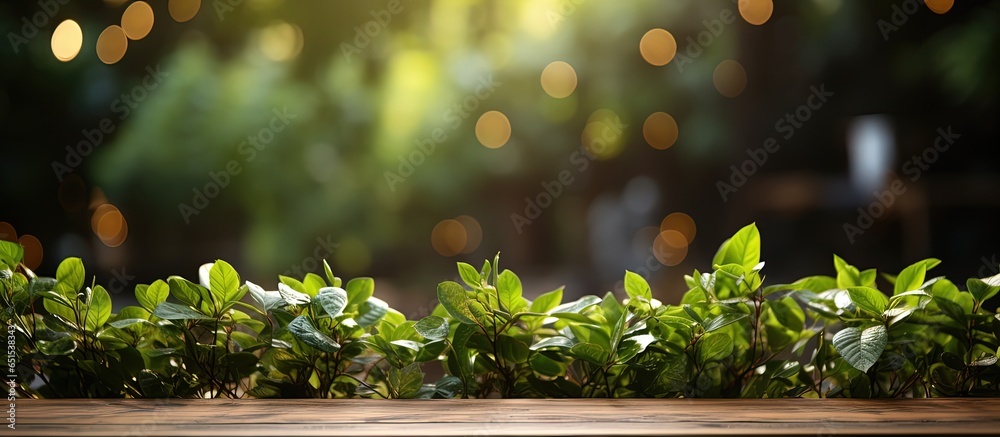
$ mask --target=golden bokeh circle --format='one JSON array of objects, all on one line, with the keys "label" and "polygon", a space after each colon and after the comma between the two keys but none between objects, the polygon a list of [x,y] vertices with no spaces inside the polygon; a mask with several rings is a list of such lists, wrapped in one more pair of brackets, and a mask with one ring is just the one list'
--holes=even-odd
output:
[{"label": "golden bokeh circle", "polygon": [[171,17],[178,22],[185,22],[191,20],[199,11],[201,4],[201,0],[169,0],[168,5],[168,10]]},{"label": "golden bokeh circle", "polygon": [[677,49],[676,40],[670,32],[664,29],[658,28],[647,31],[640,41],[639,47],[641,56],[650,64],[656,66],[662,66],[667,64],[675,57]]},{"label": "golden bokeh circle", "polygon": [[745,90],[748,80],[746,72],[742,64],[735,60],[727,59],[719,63],[713,74],[713,83],[720,94],[731,98],[739,96]]},{"label": "golden bokeh circle", "polygon": [[462,215],[457,217],[454,219],[462,224],[466,234],[466,243],[461,253],[467,254],[476,250],[481,244],[483,234],[481,225],[475,218],[467,215]]},{"label": "golden bokeh circle", "polygon": [[13,226],[6,222],[0,221],[0,240],[12,242],[16,242],[18,241],[16,232]]},{"label": "golden bokeh circle", "polygon": [[261,50],[265,56],[274,61],[285,61],[294,58],[300,54],[304,45],[304,38],[301,29],[296,25],[285,22],[276,22],[262,29],[259,34],[259,43]]},{"label": "golden bokeh circle", "polygon": [[511,134],[511,125],[506,115],[499,111],[494,110],[482,114],[477,121],[475,128],[476,137],[483,146],[494,149],[499,148],[506,144],[510,138]]},{"label": "golden bokeh circle", "polygon": [[684,236],[687,245],[692,244],[697,232],[697,227],[695,222],[691,216],[682,212],[676,212],[668,215],[662,220],[659,228],[660,232],[675,231]]},{"label": "golden bokeh circle", "polygon": [[677,124],[672,116],[664,112],[655,112],[646,119],[643,125],[643,135],[647,143],[652,147],[656,149],[663,150],[670,148],[677,140],[679,133]]},{"label": "golden bokeh circle", "polygon": [[578,80],[577,75],[573,67],[568,63],[561,61],[556,61],[547,65],[542,71],[540,81],[543,89],[550,97],[561,99],[567,97],[573,93],[577,86]]},{"label": "golden bokeh circle", "polygon": [[443,256],[449,257],[457,255],[462,252],[466,245],[468,240],[468,236],[465,228],[462,223],[457,220],[451,219],[447,219],[439,222],[433,229],[431,233],[431,240],[432,246],[437,253]]},{"label": "golden bokeh circle", "polygon": [[154,14],[152,9],[149,4],[143,1],[136,1],[127,7],[122,16],[121,25],[127,37],[132,40],[139,40],[147,36],[153,27],[154,21]]},{"label": "golden bokeh circle", "polygon": [[659,233],[653,243],[653,253],[655,258],[662,264],[666,266],[675,266],[679,264],[686,258],[688,251],[688,245],[684,235],[678,231],[672,230],[668,230]]},{"label": "golden bokeh circle", "polygon": [[755,25],[762,25],[769,20],[773,12],[773,4],[772,0],[738,0],[738,6],[739,12],[743,19],[750,24]]},{"label": "golden bokeh circle", "polygon": [[948,12],[952,8],[954,4],[954,0],[925,0],[926,6],[936,14],[944,14]]},{"label": "golden bokeh circle", "polygon": [[66,62],[70,61],[76,57],[82,48],[83,38],[82,30],[78,23],[73,20],[65,20],[58,25],[54,31],[51,40],[51,49],[54,55],[59,61]]},{"label": "golden bokeh circle", "polygon": [[24,248],[24,254],[22,262],[28,269],[35,270],[40,266],[43,259],[43,248],[41,242],[35,236],[25,234],[18,239],[18,243]]},{"label": "golden bokeh circle", "polygon": [[100,60],[106,64],[114,64],[121,60],[127,51],[128,43],[128,39],[123,28],[117,25],[113,25],[106,28],[98,37],[96,51]]},{"label": "golden bokeh circle", "polygon": [[122,244],[126,239],[128,232],[128,228],[126,220],[118,208],[110,204],[106,203],[98,206],[93,213],[91,220],[91,227],[96,236],[106,245],[110,247],[116,247]]}]

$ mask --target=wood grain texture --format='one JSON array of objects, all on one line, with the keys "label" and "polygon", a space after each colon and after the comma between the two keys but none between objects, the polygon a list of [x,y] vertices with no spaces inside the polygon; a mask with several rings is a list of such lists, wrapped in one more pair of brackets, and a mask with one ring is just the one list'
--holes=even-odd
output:
[{"label": "wood grain texture", "polygon": [[86,436],[170,435],[309,436],[334,435],[383,436],[462,435],[492,436],[633,435],[803,435],[814,436],[886,434],[913,435],[1000,434],[1000,399],[926,399],[904,400],[801,399],[740,400],[736,399],[591,399],[384,400],[142,400],[76,399],[68,400],[18,400],[16,432],[6,429],[4,435],[46,436],[63,435]]}]

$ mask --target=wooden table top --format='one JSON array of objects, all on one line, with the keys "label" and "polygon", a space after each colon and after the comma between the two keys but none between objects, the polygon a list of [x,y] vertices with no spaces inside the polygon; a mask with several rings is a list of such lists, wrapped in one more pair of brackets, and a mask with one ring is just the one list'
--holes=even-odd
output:
[{"label": "wooden table top", "polygon": [[495,436],[628,435],[797,435],[820,436],[874,434],[926,435],[987,434],[1000,435],[1000,399],[958,399],[868,400],[846,399],[615,399],[350,400],[285,399],[281,400],[186,400],[172,399],[150,400],[95,399],[45,400],[20,399],[16,403],[16,430],[5,429],[3,435],[63,435],[86,436],[168,435],[310,436],[329,435],[387,436],[459,435]]}]

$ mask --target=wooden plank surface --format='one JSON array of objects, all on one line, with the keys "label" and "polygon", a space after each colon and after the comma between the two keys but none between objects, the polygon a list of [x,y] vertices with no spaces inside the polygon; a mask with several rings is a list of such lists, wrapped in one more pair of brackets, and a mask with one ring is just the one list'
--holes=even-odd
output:
[{"label": "wooden plank surface", "polygon": [[450,435],[500,436],[509,435],[797,435],[820,436],[873,434],[928,435],[985,434],[1000,435],[1000,399],[965,399],[867,400],[835,399],[775,399],[753,400],[723,399],[591,399],[379,400],[115,400],[111,399],[19,400],[16,404],[16,430],[5,429],[4,435],[48,436],[59,435],[90,436],[167,435],[311,436],[328,435],[387,436]]}]

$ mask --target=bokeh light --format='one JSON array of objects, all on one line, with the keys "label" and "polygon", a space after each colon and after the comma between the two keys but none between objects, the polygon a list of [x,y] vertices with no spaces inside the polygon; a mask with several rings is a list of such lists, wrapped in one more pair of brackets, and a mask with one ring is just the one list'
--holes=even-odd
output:
[{"label": "bokeh light", "polygon": [[653,243],[653,253],[655,258],[662,264],[666,266],[675,266],[679,264],[686,258],[688,251],[688,245],[685,236],[678,231],[674,230],[668,230],[659,233]]},{"label": "bokeh light", "polygon": [[60,61],[67,62],[75,58],[81,49],[83,40],[82,30],[78,23],[73,20],[65,20],[57,26],[53,33],[51,40],[51,48],[54,55]]},{"label": "bokeh light", "polygon": [[475,251],[480,245],[482,240],[483,232],[481,225],[475,218],[467,215],[462,215],[457,217],[454,219],[462,224],[466,234],[466,243],[461,253],[467,254]]},{"label": "bokeh light", "polygon": [[745,21],[753,25],[761,25],[767,22],[770,18],[773,12],[773,4],[772,0],[738,0],[738,7],[740,14]]},{"label": "bokeh light", "polygon": [[624,123],[617,113],[609,109],[601,108],[591,114],[581,136],[581,142],[589,154],[601,160],[608,160],[620,155],[624,151],[625,143]]},{"label": "bokeh light", "polygon": [[656,66],[662,66],[667,64],[675,57],[677,49],[676,40],[670,32],[660,28],[656,28],[648,31],[640,40],[640,53],[644,60],[650,64]]},{"label": "bokeh light", "polygon": [[127,222],[118,208],[108,203],[98,205],[93,214],[91,220],[91,227],[96,236],[106,245],[110,247],[116,247],[121,245],[126,239],[128,232]]},{"label": "bokeh light", "polygon": [[647,143],[655,149],[664,150],[671,147],[676,141],[679,135],[677,123],[672,116],[664,112],[657,112],[650,115],[643,124],[643,135]]},{"label": "bokeh light", "polygon": [[466,230],[462,223],[454,219],[447,219],[439,222],[433,229],[431,235],[431,240],[432,246],[437,253],[443,256],[450,257],[457,255],[462,252],[466,246],[468,239]]},{"label": "bokeh light", "polygon": [[480,116],[475,127],[475,134],[480,143],[486,147],[495,149],[501,147],[507,143],[511,135],[511,126],[509,120],[502,112],[496,111],[488,111]]},{"label": "bokeh light", "polygon": [[8,241],[13,242],[17,242],[17,235],[15,230],[13,226],[6,222],[0,221],[0,240]]},{"label": "bokeh light", "polygon": [[259,38],[260,47],[261,51],[265,56],[274,61],[285,61],[296,57],[302,50],[304,43],[301,29],[297,26],[284,22],[277,22],[266,27],[260,31]]},{"label": "bokeh light", "polygon": [[119,62],[127,51],[128,39],[123,28],[117,25],[113,25],[106,28],[100,35],[97,42],[97,54],[101,61],[107,64],[113,64]]},{"label": "bokeh light", "polygon": [[541,75],[541,85],[544,91],[551,97],[561,99],[567,97],[575,91],[578,80],[575,70],[570,64],[562,61],[555,61],[546,66]]},{"label": "bokeh light", "polygon": [[735,60],[727,59],[719,63],[714,71],[713,78],[713,82],[719,93],[726,97],[734,98],[740,95],[744,90],[748,81],[746,72],[742,64]]},{"label": "bokeh light", "polygon": [[171,17],[178,22],[185,22],[191,20],[199,11],[201,4],[201,0],[169,0],[168,5],[168,10]]},{"label": "bokeh light", "polygon": [[683,235],[687,245],[692,244],[697,233],[697,227],[695,222],[691,216],[682,212],[677,212],[669,214],[661,222],[659,232],[676,231]]},{"label": "bokeh light", "polygon": [[121,26],[129,39],[134,40],[139,40],[148,35],[152,28],[154,23],[154,14],[150,5],[143,1],[136,1],[130,5],[124,12],[122,16]]},{"label": "bokeh light", "polygon": [[27,268],[31,270],[35,270],[40,266],[43,259],[43,250],[41,242],[34,235],[25,235],[21,236],[18,242],[24,249],[24,255],[22,261]]},{"label": "bokeh light", "polygon": [[954,0],[925,0],[925,3],[929,9],[938,14],[945,14],[952,8],[954,4]]}]

